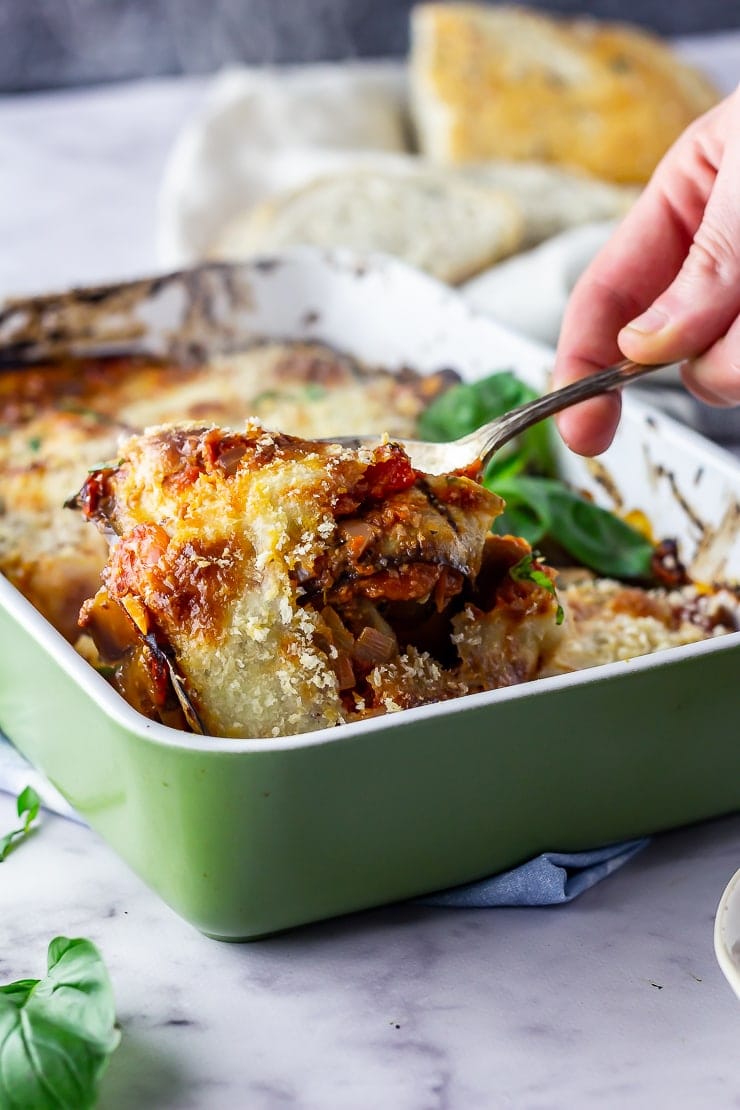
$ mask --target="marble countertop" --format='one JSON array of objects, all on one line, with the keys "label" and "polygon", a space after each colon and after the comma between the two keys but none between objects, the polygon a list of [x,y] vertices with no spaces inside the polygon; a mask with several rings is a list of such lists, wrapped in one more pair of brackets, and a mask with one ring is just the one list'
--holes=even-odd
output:
[{"label": "marble countertop", "polygon": [[[567,906],[536,909],[452,910],[397,906],[322,923],[253,944],[227,945],[204,938],[160,903],[91,830],[46,814],[41,828],[0,867],[0,982],[42,974],[48,941],[57,934],[88,936],[98,944],[111,971],[123,1037],[104,1082],[101,1106],[110,1109],[271,1110],[288,1105],[307,1110],[469,1110],[497,1108],[740,1106],[740,1010],[715,961],[712,945],[713,914],[723,888],[740,863],[740,815],[661,836],[621,871]],[[0,296],[132,276],[155,269],[156,188],[172,137],[201,97],[203,82],[192,79],[143,83],[97,91],[0,99]],[[13,825],[13,799],[0,794],[0,831]]]},{"label": "marble countertop", "polygon": [[[123,1037],[103,1083],[102,1107],[111,1110],[229,1110],[295,1107],[304,1110],[485,1110],[505,1106],[543,1110],[567,1107],[698,1108],[738,1106],[740,1009],[714,958],[712,943],[713,914],[721,891],[740,861],[740,816],[661,836],[625,868],[569,905],[551,908],[456,910],[396,906],[321,923],[252,944],[228,945],[200,936],[150,893],[93,832],[47,814],[39,831],[7,859],[0,874],[0,980],[41,974],[48,942],[55,934],[84,935],[98,943],[111,973]],[[0,829],[12,826],[11,798],[0,796]]]}]

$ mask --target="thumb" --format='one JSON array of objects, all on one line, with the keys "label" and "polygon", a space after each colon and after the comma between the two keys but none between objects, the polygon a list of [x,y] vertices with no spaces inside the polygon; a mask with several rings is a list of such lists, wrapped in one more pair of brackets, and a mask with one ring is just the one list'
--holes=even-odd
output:
[{"label": "thumb", "polygon": [[681,269],[668,287],[645,312],[629,323],[620,331],[617,342],[626,357],[643,362],[670,362],[694,358],[706,350],[726,333],[740,311],[740,206],[735,195],[740,174],[740,151],[726,151],[731,156],[723,160],[707,203],[702,220]]}]

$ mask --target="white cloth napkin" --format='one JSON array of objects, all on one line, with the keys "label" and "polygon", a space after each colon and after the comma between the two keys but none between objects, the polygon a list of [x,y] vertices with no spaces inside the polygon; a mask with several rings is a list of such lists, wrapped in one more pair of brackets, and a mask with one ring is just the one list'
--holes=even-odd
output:
[{"label": "white cloth napkin", "polygon": [[174,144],[166,166],[159,199],[157,242],[158,256],[164,268],[173,268],[199,261],[226,219],[279,191],[298,186],[322,174],[363,164],[403,165],[407,144],[405,72],[396,62],[355,62],[345,65],[330,65],[228,69],[216,77],[207,91],[201,111],[186,126]]}]

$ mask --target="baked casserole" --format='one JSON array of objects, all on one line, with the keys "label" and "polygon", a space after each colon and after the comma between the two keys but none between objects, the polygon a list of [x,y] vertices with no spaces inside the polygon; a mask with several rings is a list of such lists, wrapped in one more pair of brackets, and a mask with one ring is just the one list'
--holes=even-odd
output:
[{"label": "baked casserole", "polygon": [[[423,412],[451,383],[449,371],[428,377],[368,369],[322,345],[268,343],[191,368],[122,359],[25,369],[0,378],[3,430],[0,440],[0,568],[136,709],[167,724],[224,737],[274,737],[302,732],[634,656],[716,635],[739,627],[737,597],[731,590],[693,585],[681,574],[651,588],[598,577],[582,569],[554,570],[520,536],[491,532],[505,502],[473,474],[426,475],[414,469],[393,436],[412,435]],[[390,433],[372,449],[351,450],[319,439],[374,430]]]}]

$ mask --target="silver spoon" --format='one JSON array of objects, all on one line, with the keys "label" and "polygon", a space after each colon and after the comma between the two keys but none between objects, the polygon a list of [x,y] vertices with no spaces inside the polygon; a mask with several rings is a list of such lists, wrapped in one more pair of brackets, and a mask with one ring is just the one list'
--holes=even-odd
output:
[{"label": "silver spoon", "polygon": [[[445,443],[433,443],[390,437],[405,449],[414,467],[426,473],[436,474],[465,469],[479,461],[484,467],[494,453],[516,436],[534,424],[572,405],[612,390],[638,378],[663,368],[668,364],[642,365],[626,359],[619,363],[524,404],[498,417],[458,440]],[[324,441],[354,448],[378,445],[378,436],[365,435],[357,437],[327,437]]]}]

